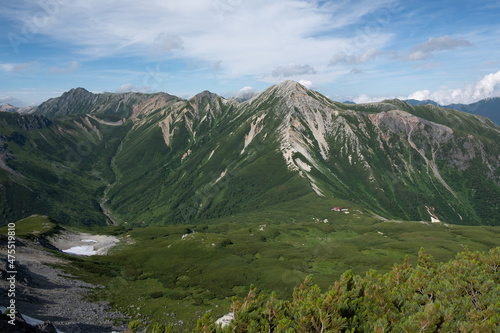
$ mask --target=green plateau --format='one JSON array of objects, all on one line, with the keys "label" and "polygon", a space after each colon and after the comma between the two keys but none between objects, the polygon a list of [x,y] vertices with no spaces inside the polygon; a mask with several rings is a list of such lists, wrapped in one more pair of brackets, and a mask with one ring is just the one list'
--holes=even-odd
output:
[{"label": "green plateau", "polygon": [[[92,227],[91,233],[115,235],[122,241],[106,256],[83,257],[54,252],[69,263],[59,267],[87,282],[104,286],[93,291],[90,299],[97,301],[105,300],[130,318],[131,322],[148,328],[147,332],[153,332],[153,326],[171,327],[174,332],[194,329],[199,321],[215,329],[214,320],[229,312],[230,308],[247,297],[253,285],[259,298],[251,301],[257,303],[272,294],[283,302],[293,301],[296,290],[306,279],[312,279],[316,287],[324,291],[344,279],[347,271],[359,278],[370,279],[377,273],[380,279],[386,274],[392,274],[396,264],[418,265],[421,247],[440,265],[455,258],[456,254],[465,250],[483,252],[500,248],[500,227],[482,226],[467,226],[415,221],[382,221],[369,215],[358,206],[353,206],[351,215],[328,211],[328,202],[318,203],[311,194],[306,210],[302,210],[300,220],[292,220],[293,206],[280,206],[258,213],[237,215],[208,224],[163,226],[150,226],[139,228],[129,228],[122,226]],[[16,231],[25,238],[37,239],[42,243],[49,236],[53,236],[68,228],[47,217],[37,215],[16,222]],[[254,311],[259,325],[261,316],[258,312],[263,306],[248,307],[245,311]],[[324,297],[315,292],[316,301],[320,301]],[[241,317],[244,324],[249,317]]]}]

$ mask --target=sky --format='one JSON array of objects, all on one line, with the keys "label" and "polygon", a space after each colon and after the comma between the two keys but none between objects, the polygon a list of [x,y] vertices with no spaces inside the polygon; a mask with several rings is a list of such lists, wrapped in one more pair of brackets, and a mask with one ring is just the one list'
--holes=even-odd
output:
[{"label": "sky", "polygon": [[21,106],[35,105],[79,86],[96,93],[134,91],[147,93],[163,91],[186,99],[206,89],[229,98],[243,92],[262,91],[274,84],[287,80],[294,80],[337,101],[371,102],[389,98],[431,99],[443,105],[454,103],[471,103],[481,99],[500,95],[500,1],[359,0],[355,1],[283,0],[47,0],[41,1],[18,0],[2,2],[0,11],[0,102]]}]

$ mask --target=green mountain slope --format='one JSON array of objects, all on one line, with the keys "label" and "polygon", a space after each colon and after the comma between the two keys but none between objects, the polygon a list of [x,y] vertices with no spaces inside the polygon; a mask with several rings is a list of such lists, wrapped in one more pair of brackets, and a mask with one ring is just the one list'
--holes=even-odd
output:
[{"label": "green mountain slope", "polygon": [[99,202],[105,184],[113,181],[115,175],[110,168],[110,161],[120,143],[120,139],[131,126],[131,122],[116,126],[108,126],[89,116],[71,116],[50,120],[42,116],[32,115],[22,115],[11,113],[0,113],[1,134],[0,139],[0,214],[2,222],[7,223],[37,213],[48,215],[66,224],[93,225],[106,223],[106,218],[100,210]]},{"label": "green mountain slope", "polygon": [[[287,201],[306,206],[310,194],[331,202],[332,207],[343,199],[360,205],[386,219],[427,220],[434,219],[457,224],[500,224],[500,128],[486,118],[428,105],[416,106],[397,100],[390,100],[379,103],[354,105],[335,102],[293,81],[287,81],[270,88],[255,98],[239,103],[205,91],[188,100],[182,100],[166,94],[93,94],[78,88],[41,105],[36,113],[48,115],[51,119],[35,116],[47,122],[47,126],[34,130],[18,125],[27,119],[15,114],[2,122],[2,186],[6,189],[2,203],[2,215],[9,220],[22,217],[31,212],[49,214],[75,224],[103,224],[107,219],[102,208],[116,222],[142,225],[191,223],[256,211],[265,211]],[[27,209],[27,203],[57,202],[60,206],[49,211],[36,211],[39,206]],[[36,143],[43,135],[47,149],[38,149]],[[81,158],[71,162],[71,152],[79,149]],[[14,131],[26,138],[23,146],[20,142]],[[34,161],[42,167],[35,170],[28,167]],[[49,177],[58,179],[61,172],[64,186]],[[44,198],[34,200],[30,195]]]},{"label": "green mountain slope", "polygon": [[314,191],[317,195],[329,198],[342,198],[361,203],[378,214],[388,218],[415,220],[432,218],[467,224],[495,224],[498,220],[499,179],[498,168],[498,127],[482,118],[450,110],[425,106],[414,107],[398,100],[370,105],[346,105],[332,101],[291,81],[269,89],[253,100],[238,105],[207,94],[171,106],[135,125],[126,139],[135,142],[132,149],[121,149],[115,160],[115,166],[121,176],[109,192],[110,207],[123,221],[151,223],[178,223],[213,218],[270,207],[280,202],[299,198]]}]

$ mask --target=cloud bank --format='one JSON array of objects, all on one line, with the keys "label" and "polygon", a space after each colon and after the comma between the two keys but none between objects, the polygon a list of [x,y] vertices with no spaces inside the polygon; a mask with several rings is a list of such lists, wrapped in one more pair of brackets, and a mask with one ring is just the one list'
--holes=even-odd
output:
[{"label": "cloud bank", "polygon": [[351,65],[355,65],[365,63],[385,53],[384,52],[375,48],[370,48],[361,54],[348,54],[342,51],[337,53],[330,59],[329,64],[331,67],[340,63],[343,63]]},{"label": "cloud bank", "polygon": [[455,89],[441,89],[436,91],[422,90],[414,92],[408,96],[409,99],[424,100],[430,99],[442,105],[457,104],[470,104],[486,98],[500,96],[500,71],[486,75],[480,80],[474,84],[470,84],[464,87]]},{"label": "cloud bank", "polygon": [[378,102],[387,99],[397,98],[403,100],[407,99],[424,100],[431,100],[436,102],[441,105],[460,104],[471,104],[483,99],[500,96],[500,70],[495,73],[491,73],[486,75],[480,80],[474,83],[466,85],[465,87],[452,89],[450,88],[444,88],[434,91],[427,90],[427,89],[416,91],[408,96],[381,96],[375,97],[365,94],[361,94],[353,99],[354,102],[359,103],[365,103]]},{"label": "cloud bank", "polygon": [[14,97],[10,96],[5,96],[7,97],[0,97],[0,105],[5,104],[9,104],[14,106],[21,107],[25,106],[23,102],[20,100]]},{"label": "cloud bank", "polygon": [[[74,53],[91,60],[125,56],[132,57],[149,58],[155,61],[178,59],[190,64],[194,64],[195,70],[205,69],[210,72],[214,64],[220,64],[216,70],[217,78],[238,78],[245,75],[278,83],[281,78],[295,77],[306,74],[328,76],[332,70],[327,67],[331,56],[340,52],[347,39],[331,32],[362,22],[367,14],[387,7],[391,0],[358,0],[353,2],[332,4],[328,2],[287,0],[276,1],[258,0],[251,1],[229,0],[194,0],[174,1],[150,0],[147,6],[133,0],[122,0],[118,6],[113,2],[98,0],[77,0],[59,5],[56,11],[52,11],[43,25],[37,26],[37,34],[63,44]],[[29,21],[36,20],[40,10],[36,8],[29,12],[28,0],[19,0],[16,13],[20,13]],[[53,67],[48,71],[52,74],[64,74],[78,69],[73,65],[66,68]],[[379,42],[375,40],[365,45],[370,48]],[[387,40],[386,34],[379,33],[380,40]]]},{"label": "cloud bank", "polygon": [[308,74],[314,74],[317,72],[316,71],[312,66],[307,64],[305,65],[293,64],[291,64],[287,66],[280,66],[273,70],[272,75],[274,77],[287,77],[303,75]]}]

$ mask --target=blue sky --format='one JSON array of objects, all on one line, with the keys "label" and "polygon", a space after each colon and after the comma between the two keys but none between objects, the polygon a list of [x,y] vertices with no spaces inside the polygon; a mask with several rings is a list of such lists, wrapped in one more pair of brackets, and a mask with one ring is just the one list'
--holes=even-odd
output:
[{"label": "blue sky", "polygon": [[375,101],[391,97],[435,100],[441,104],[470,103],[483,98],[500,95],[500,1],[404,1],[374,0],[343,1],[295,0],[154,0],[148,1],[126,0],[51,0],[39,1],[17,0],[2,3],[0,10],[0,103],[9,103],[20,106],[38,104],[51,97],[55,97],[72,88],[83,87],[93,92],[120,92],[129,91],[150,92],[163,91],[186,98],[206,89],[227,97],[236,95],[241,91],[262,91],[271,85],[289,79],[298,81],[336,100]]}]

